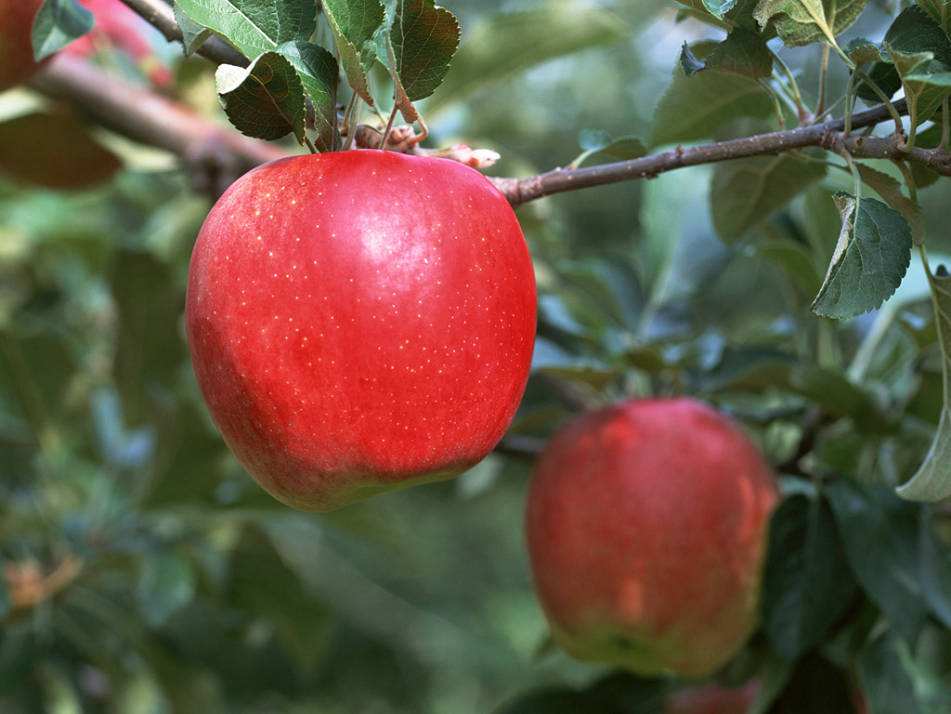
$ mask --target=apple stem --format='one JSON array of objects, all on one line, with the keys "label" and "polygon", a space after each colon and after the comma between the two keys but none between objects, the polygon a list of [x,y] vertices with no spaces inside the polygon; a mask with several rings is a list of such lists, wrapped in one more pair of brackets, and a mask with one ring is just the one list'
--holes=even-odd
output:
[{"label": "apple stem", "polygon": [[317,150],[310,138],[305,135],[304,138],[304,142],[311,154],[315,154],[319,152]]},{"label": "apple stem", "polygon": [[415,146],[424,141],[428,138],[429,134],[428,126],[424,120],[422,115],[417,112],[417,121],[420,127],[420,133],[410,139],[410,145]]},{"label": "apple stem", "polygon": [[394,105],[387,122],[382,138],[380,146],[381,150],[386,151],[389,138],[398,110],[398,106]]},{"label": "apple stem", "polygon": [[354,92],[348,104],[344,114],[343,124],[344,131],[347,137],[342,150],[349,150],[352,146],[354,139],[355,132],[354,128],[359,100],[357,93]]}]

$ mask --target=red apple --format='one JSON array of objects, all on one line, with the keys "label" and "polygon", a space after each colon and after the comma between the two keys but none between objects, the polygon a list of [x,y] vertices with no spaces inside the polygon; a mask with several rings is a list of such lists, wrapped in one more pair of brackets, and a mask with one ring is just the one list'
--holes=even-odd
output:
[{"label": "red apple", "polygon": [[43,0],[0,0],[0,91],[10,88],[28,79],[40,66],[34,59],[31,35],[33,22]]},{"label": "red apple", "polygon": [[778,495],[770,468],[748,438],[729,419],[690,398],[630,401],[586,415],[556,434],[539,461],[528,499],[527,536],[536,588],[556,641],[577,658],[608,663],[643,674],[671,673],[691,677],[705,676],[720,667],[741,647],[755,625],[769,516]]},{"label": "red apple", "polygon": [[705,685],[684,690],[675,693],[669,698],[664,714],[747,714],[756,698],[759,690],[759,683],[754,681],[740,688],[727,688],[712,684]]},{"label": "red apple", "polygon": [[533,266],[515,214],[503,195],[481,174],[456,162],[379,151],[358,150],[278,160],[254,170],[233,184],[212,209],[202,228],[191,261],[187,299],[187,329],[195,373],[214,420],[236,456],[265,489],[287,504],[307,510],[330,510],[384,490],[451,477],[469,468],[491,451],[509,425],[525,388],[533,346],[536,298]]}]

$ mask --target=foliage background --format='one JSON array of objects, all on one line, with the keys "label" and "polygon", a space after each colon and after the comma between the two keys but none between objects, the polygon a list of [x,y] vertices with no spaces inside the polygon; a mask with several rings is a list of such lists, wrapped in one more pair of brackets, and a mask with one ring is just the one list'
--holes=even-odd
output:
[{"label": "foliage background", "polygon": [[[682,684],[615,678],[590,689],[606,672],[554,652],[538,653],[547,629],[531,589],[522,532],[522,510],[530,463],[496,454],[456,481],[385,496],[322,517],[295,513],[272,501],[244,474],[216,434],[196,390],[181,326],[189,248],[211,203],[193,191],[186,173],[168,156],[100,132],[126,168],[95,188],[63,192],[0,179],[0,553],[6,565],[7,590],[0,589],[0,709],[4,712],[320,712],[548,712],[598,701],[599,711],[659,711],[659,691]],[[951,514],[945,506],[914,506],[898,501],[889,488],[912,474],[927,448],[940,408],[940,365],[923,272],[915,262],[900,292],[881,311],[842,325],[821,321],[807,310],[839,229],[830,193],[849,186],[847,174],[828,177],[739,242],[724,245],[712,227],[708,189],[712,170],[699,168],[544,200],[519,211],[537,265],[541,302],[534,374],[513,432],[544,437],[571,415],[550,381],[569,384],[574,398],[594,404],[628,395],[687,393],[706,398],[744,421],[774,463],[784,467],[787,498],[773,531],[763,629],[720,679],[735,684],[757,675],[776,698],[771,711],[844,712],[855,686],[867,692],[873,713],[937,714],[951,710]],[[446,85],[424,106],[438,146],[458,139],[501,152],[500,175],[524,175],[572,161],[581,128],[646,137],[683,41],[719,35],[694,21],[675,23],[672,5],[652,0],[448,3],[467,31]],[[78,577],[33,607],[17,607],[15,584],[32,562],[46,572],[78,565]],[[191,59],[179,63],[177,93],[200,111],[218,115],[210,66]],[[946,218],[951,186],[941,180],[922,193],[932,258],[951,250]],[[807,92],[816,90],[818,53],[815,47],[781,50]],[[848,36],[881,36],[896,8],[873,4]],[[0,96],[0,114],[7,119],[35,107],[38,97],[19,89]],[[99,60],[134,79],[135,69],[114,56]],[[737,136],[758,127],[744,120],[719,132]],[[842,93],[846,76],[836,70],[832,93]],[[156,39],[156,49],[171,59],[177,50]]]}]

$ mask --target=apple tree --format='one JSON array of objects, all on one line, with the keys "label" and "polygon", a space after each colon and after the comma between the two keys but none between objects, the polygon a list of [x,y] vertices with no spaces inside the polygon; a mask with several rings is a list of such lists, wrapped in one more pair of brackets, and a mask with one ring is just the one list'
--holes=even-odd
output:
[{"label": "apple tree", "polygon": [[944,0],[484,0],[440,6],[424,0],[0,0],[0,708],[3,712],[276,713],[945,714],[951,710],[951,274],[951,2]]}]

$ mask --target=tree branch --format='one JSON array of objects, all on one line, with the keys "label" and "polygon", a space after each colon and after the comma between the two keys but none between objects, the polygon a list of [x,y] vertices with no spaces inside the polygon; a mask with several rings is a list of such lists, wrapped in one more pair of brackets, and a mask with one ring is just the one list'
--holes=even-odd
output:
[{"label": "tree branch", "polygon": [[256,166],[288,155],[280,146],[246,137],[229,128],[204,119],[180,104],[152,92],[145,90],[104,72],[88,61],[62,53],[31,81],[31,86],[50,97],[65,100],[98,123],[132,139],[167,150],[183,158],[191,168],[200,187],[217,196],[233,181]]},{"label": "tree branch", "polygon": [[[688,147],[681,147],[632,160],[574,169],[559,168],[534,176],[522,178],[491,178],[493,182],[514,206],[554,194],[621,182],[655,177],[661,173],[686,167],[815,147],[836,151],[847,150],[856,158],[910,160],[922,164],[943,175],[951,175],[951,153],[946,149],[908,149],[900,138],[884,139],[869,137],[842,137],[846,122],[842,120],[831,120],[826,122],[736,139]],[[175,21],[173,10],[162,0],[122,0],[130,7],[155,26],[171,41],[182,41],[183,34]],[[228,45],[217,38],[211,38],[198,52],[215,63],[247,64],[246,60]],[[886,106],[879,106],[852,116],[851,129],[871,127],[891,118]],[[906,103],[902,100],[893,104],[899,113],[907,113]]]},{"label": "tree branch", "polygon": [[[520,204],[553,194],[625,181],[655,177],[661,173],[685,167],[815,147],[833,150],[844,147],[857,158],[909,159],[923,164],[943,175],[951,175],[951,153],[939,150],[907,149],[900,140],[855,137],[843,138],[844,120],[832,120],[822,123],[690,147],[681,147],[636,159],[579,169],[557,169],[535,176],[517,179],[495,179],[496,184],[515,206]],[[876,125],[891,118],[888,111],[883,105],[852,116],[852,128],[858,129]],[[903,100],[893,105],[903,115],[907,110]]]},{"label": "tree branch", "polygon": [[[171,42],[183,42],[184,36],[182,31],[176,21],[173,8],[162,0],[123,0],[124,3],[157,29]],[[248,60],[239,52],[217,36],[211,36],[197,49],[196,53],[208,59],[216,64],[227,64],[241,66],[248,66]]]}]

